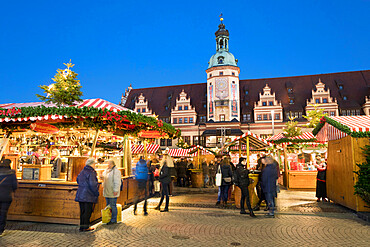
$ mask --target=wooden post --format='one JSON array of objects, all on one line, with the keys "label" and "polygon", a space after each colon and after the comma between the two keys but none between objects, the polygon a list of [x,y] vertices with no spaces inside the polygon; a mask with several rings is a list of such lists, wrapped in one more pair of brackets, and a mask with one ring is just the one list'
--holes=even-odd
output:
[{"label": "wooden post", "polygon": [[94,137],[93,144],[91,149],[90,158],[93,157],[94,152],[96,147],[97,140],[99,132],[99,130],[96,130],[95,136]]},{"label": "wooden post", "polygon": [[284,178],[283,176],[284,182],[283,180],[284,184],[287,190],[289,187],[288,170],[287,151],[286,146],[283,147],[284,155]]},{"label": "wooden post", "polygon": [[242,143],[240,139],[239,141],[239,160],[241,158],[242,154]]},{"label": "wooden post", "polygon": [[197,149],[198,147],[197,154],[198,168],[199,169],[201,169],[200,158],[200,148],[198,144]]},{"label": "wooden post", "polygon": [[247,146],[246,147],[247,151],[246,149],[247,153],[247,169],[251,168],[250,167],[250,156],[249,158],[250,154],[249,150],[250,152],[249,147],[249,136],[247,136],[247,144],[246,142]]},{"label": "wooden post", "polygon": [[148,156],[147,151],[147,141],[145,140],[143,141],[144,149],[144,158],[146,161]]}]

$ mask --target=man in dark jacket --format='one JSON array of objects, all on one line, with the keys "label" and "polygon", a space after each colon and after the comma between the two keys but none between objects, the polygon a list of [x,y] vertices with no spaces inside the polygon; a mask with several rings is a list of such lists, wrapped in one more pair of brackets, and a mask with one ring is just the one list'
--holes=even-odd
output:
[{"label": "man in dark jacket", "polygon": [[249,213],[251,217],[256,217],[251,207],[249,193],[248,187],[249,185],[249,170],[245,169],[245,158],[239,158],[239,162],[235,169],[234,174],[234,181],[235,185],[239,187],[241,191],[241,195],[240,206],[241,209],[240,214],[246,214],[245,207],[245,199],[249,210]]},{"label": "man in dark jacket", "polygon": [[277,197],[277,193],[276,182],[278,178],[278,175],[276,165],[274,161],[270,156],[266,156],[262,161],[262,162],[265,166],[263,170],[262,171],[261,177],[262,183],[262,189],[265,195],[269,210],[269,213],[265,215],[268,217],[274,217],[275,198]]},{"label": "man in dark jacket", "polygon": [[185,161],[184,158],[181,158],[181,160],[178,164],[177,176],[178,176],[179,183],[178,183],[180,187],[185,187],[186,180],[187,166]]},{"label": "man in dark jacket", "polygon": [[7,216],[8,210],[11,204],[12,200],[12,192],[14,192],[17,188],[18,187],[16,175],[14,170],[11,170],[10,165],[11,161],[8,159],[4,159],[0,164],[0,237],[4,231],[6,223]]},{"label": "man in dark jacket", "polygon": [[80,210],[80,231],[83,232],[92,231],[95,229],[90,227],[90,218],[93,211],[93,204],[97,203],[99,195],[99,185],[96,172],[94,168],[96,162],[94,158],[89,158],[86,162],[84,168],[77,177],[78,189],[77,189],[75,201],[79,202]]}]

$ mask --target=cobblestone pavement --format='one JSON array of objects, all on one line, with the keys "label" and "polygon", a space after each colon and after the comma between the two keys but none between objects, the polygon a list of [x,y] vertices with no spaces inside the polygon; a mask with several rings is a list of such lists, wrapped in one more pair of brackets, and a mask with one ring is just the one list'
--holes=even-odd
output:
[{"label": "cobblestone pavement", "polygon": [[[174,196],[170,198],[170,212],[162,213],[153,209],[159,198],[150,199],[149,215],[144,217],[141,204],[138,209],[138,215],[134,216],[132,207],[123,211],[123,223],[108,226],[97,223],[95,232],[79,233],[78,226],[24,222],[8,222],[7,228],[0,240],[0,246],[158,246],[162,247],[169,246],[369,246],[370,240],[370,228],[368,223],[360,219],[352,212],[331,203],[316,203],[312,197],[312,192],[297,193],[283,192],[279,203],[284,210],[279,210],[275,218],[264,218],[264,210],[256,212],[258,218],[252,218],[247,215],[240,215],[238,209],[222,209],[211,207],[214,203],[215,195],[202,194]],[[318,208],[338,208],[338,210],[318,210]],[[297,208],[310,208],[315,210],[297,210]],[[206,207],[195,207],[195,202]],[[173,206],[182,204],[182,206]]]}]

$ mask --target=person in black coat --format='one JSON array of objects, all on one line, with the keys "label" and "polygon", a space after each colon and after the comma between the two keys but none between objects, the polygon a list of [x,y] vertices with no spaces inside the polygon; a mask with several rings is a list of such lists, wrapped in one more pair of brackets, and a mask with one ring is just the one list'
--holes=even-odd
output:
[{"label": "person in black coat", "polygon": [[249,192],[248,188],[249,184],[249,170],[245,169],[245,158],[239,158],[239,162],[236,167],[234,173],[234,184],[240,188],[241,192],[240,208],[241,208],[240,214],[246,214],[245,207],[245,199],[249,210],[249,213],[251,217],[256,217],[254,213],[253,212],[250,202]]},{"label": "person in black coat", "polygon": [[4,159],[0,164],[0,236],[1,236],[5,229],[8,210],[11,204],[12,200],[12,192],[13,192],[17,189],[18,185],[15,171],[10,168],[10,163],[12,162],[8,159]]},{"label": "person in black coat", "polygon": [[327,198],[326,181],[326,164],[327,163],[323,162],[318,166],[317,167],[317,172],[318,170],[316,181],[317,179],[316,186],[316,192],[317,202],[320,202],[321,197],[323,202],[327,202]]},{"label": "person in black coat", "polygon": [[94,168],[96,162],[94,158],[89,158],[86,162],[83,170],[79,174],[77,178],[78,187],[76,195],[75,201],[79,202],[80,210],[80,231],[83,232],[92,231],[95,229],[90,227],[90,218],[93,211],[93,207],[94,203],[97,203],[99,195],[99,185],[96,172]]},{"label": "person in black coat", "polygon": [[178,164],[177,176],[179,181],[178,185],[181,187],[185,187],[186,181],[186,176],[187,170],[186,163],[184,159],[185,158],[181,158],[181,160]]},{"label": "person in black coat", "polygon": [[228,193],[230,186],[232,183],[232,170],[230,165],[228,159],[225,158],[221,163],[222,182],[220,188],[221,199],[223,203],[223,206],[227,206],[228,197]]},{"label": "person in black coat", "polygon": [[262,171],[261,177],[262,183],[262,189],[265,195],[266,201],[268,205],[269,211],[269,213],[265,215],[268,217],[274,217],[275,199],[277,196],[277,187],[276,182],[278,178],[278,174],[276,166],[276,162],[271,157],[267,156],[262,160],[262,162],[265,166],[263,170]]},{"label": "person in black coat", "polygon": [[[160,173],[159,180],[161,184],[162,190],[161,198],[159,203],[157,207],[154,209],[159,210],[162,212],[167,212],[169,211],[168,206],[169,208],[169,184],[171,181],[171,177],[170,173],[169,168],[166,161],[164,161],[162,166],[160,169]],[[164,210],[160,210],[160,208],[163,202],[164,198],[165,195],[166,197],[166,202]]]}]

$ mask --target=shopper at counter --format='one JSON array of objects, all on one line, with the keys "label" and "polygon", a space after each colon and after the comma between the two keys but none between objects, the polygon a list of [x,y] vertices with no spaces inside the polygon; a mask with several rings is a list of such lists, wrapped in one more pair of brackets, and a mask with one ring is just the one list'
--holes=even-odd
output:
[{"label": "shopper at counter", "polygon": [[265,166],[263,170],[262,171],[261,177],[262,185],[262,189],[265,195],[266,201],[268,205],[269,213],[265,215],[268,217],[274,217],[275,203],[275,199],[277,196],[277,189],[276,182],[278,178],[278,174],[276,166],[274,159],[269,156],[266,156],[266,157],[262,159],[262,162]]},{"label": "shopper at counter", "polygon": [[121,173],[116,166],[114,161],[113,160],[109,160],[107,161],[108,165],[107,169],[103,172],[102,176],[103,184],[103,196],[105,197],[107,206],[110,205],[112,211],[111,220],[106,224],[108,225],[117,223],[117,199],[120,195],[121,179]]},{"label": "shopper at counter", "polygon": [[12,200],[12,192],[14,192],[17,188],[17,180],[15,171],[10,168],[10,163],[12,162],[8,159],[4,159],[0,164],[0,237],[3,233],[5,228],[8,210],[11,204]]},{"label": "shopper at counter", "polygon": [[51,177],[52,178],[59,178],[60,172],[61,174],[62,161],[60,157],[60,153],[59,150],[55,149],[53,149],[52,154],[51,162],[50,162],[53,166]]},{"label": "shopper at counter", "polygon": [[75,201],[79,202],[80,210],[80,231],[83,232],[93,231],[95,229],[90,226],[90,218],[93,211],[93,204],[97,203],[99,195],[99,186],[97,176],[97,174],[95,170],[95,166],[96,162],[94,158],[89,158],[86,162],[84,168],[77,177],[78,189],[77,189]]}]

